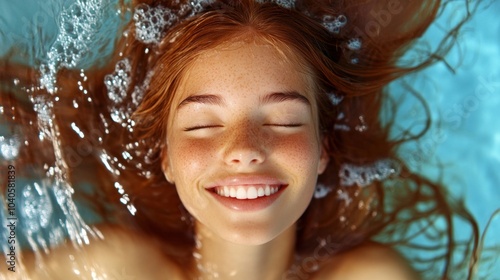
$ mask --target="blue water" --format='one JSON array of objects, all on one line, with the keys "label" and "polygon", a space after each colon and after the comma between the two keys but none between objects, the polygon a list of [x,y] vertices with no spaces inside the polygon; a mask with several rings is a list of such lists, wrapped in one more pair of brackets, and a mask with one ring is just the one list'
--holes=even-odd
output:
[{"label": "blue water", "polygon": [[[410,166],[436,180],[441,180],[448,186],[452,194],[463,198],[483,231],[493,212],[500,207],[500,124],[498,120],[498,112],[500,108],[500,22],[499,17],[500,1],[494,1],[487,7],[483,6],[466,25],[456,47],[455,46],[446,61],[457,69],[454,74],[444,63],[439,63],[406,80],[424,96],[430,107],[434,121],[433,129],[421,140],[419,146],[411,143],[405,145],[401,151],[402,157],[409,157],[417,153],[424,156],[425,162],[418,158],[409,160]],[[40,41],[52,42],[56,39],[57,13],[74,1],[65,1],[44,3],[34,0],[20,2],[0,1],[0,56],[3,56],[10,46],[33,48],[33,38],[28,34],[34,34],[35,42]],[[411,99],[401,106],[402,110],[398,117],[399,122],[404,126],[419,118],[421,110]],[[449,13],[431,27],[423,39],[431,43],[443,35],[442,27],[449,26]],[[500,216],[493,220],[487,233],[486,244],[500,246]],[[500,279],[500,260],[496,252],[496,262],[490,262],[484,266],[494,266],[488,279]],[[18,59],[34,63],[47,52],[47,46],[39,46],[35,51],[35,56]],[[116,20],[102,26],[109,30],[117,29]],[[92,61],[96,53],[91,53],[84,58],[85,63]],[[119,16],[112,11],[104,15],[115,19]],[[33,22],[38,24],[43,28],[40,34],[34,27]],[[108,44],[107,52],[111,50],[112,45]],[[463,11],[463,7],[457,7],[458,11]]]},{"label": "blue water", "polygon": [[[442,63],[432,66],[418,75],[407,80],[428,101],[433,119],[433,128],[419,141],[420,145],[409,143],[403,147],[401,154],[407,156],[417,154],[428,161],[423,164],[419,163],[418,158],[410,160],[410,165],[434,180],[442,180],[454,196],[463,198],[466,205],[478,222],[482,233],[494,211],[500,208],[500,123],[497,118],[500,107],[500,21],[497,16],[500,9],[500,1],[494,1],[486,8],[480,9],[471,21],[466,24],[457,45],[447,57],[448,63],[457,67],[454,74]],[[486,279],[500,279],[500,217],[496,217],[492,221],[485,237],[485,245],[497,246],[496,253],[492,254],[495,260],[491,263],[485,262],[480,270],[490,270],[489,274],[478,272]],[[410,99],[403,107],[399,122],[409,124],[423,112]],[[445,20],[440,20],[429,29],[423,39],[430,41],[434,38],[442,36],[442,27],[449,26]]]},{"label": "blue water", "polygon": [[[422,172],[433,178],[442,178],[443,182],[450,187],[451,193],[464,197],[467,204],[483,229],[491,214],[500,207],[500,124],[497,118],[500,107],[500,21],[497,13],[500,9],[500,1],[495,1],[486,9],[480,9],[471,22],[467,23],[457,45],[447,57],[448,63],[457,67],[455,73],[451,72],[442,62],[427,69],[412,80],[413,87],[417,89],[427,101],[430,106],[435,126],[420,141],[422,146],[419,151],[429,158],[432,163],[420,167]],[[425,35],[424,39],[429,40],[443,34],[435,24]],[[405,123],[416,117],[411,115],[414,104],[411,101],[404,105],[411,110],[406,115],[401,115],[400,122]],[[493,225],[495,232],[500,233],[500,219]],[[401,154],[412,150],[416,146],[408,145]],[[438,163],[443,165],[444,173],[435,167]],[[446,26],[446,21],[436,23]],[[439,132],[438,124],[443,129]]]}]

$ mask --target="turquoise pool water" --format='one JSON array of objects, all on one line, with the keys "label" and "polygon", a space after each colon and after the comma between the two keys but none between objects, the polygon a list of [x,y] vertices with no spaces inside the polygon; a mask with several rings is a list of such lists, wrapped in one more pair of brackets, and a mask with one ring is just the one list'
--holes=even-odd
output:
[{"label": "turquoise pool water", "polygon": [[[500,1],[493,1],[488,6],[484,5],[464,28],[458,46],[454,48],[448,57],[448,62],[457,69],[454,74],[442,62],[406,80],[424,96],[430,106],[435,125],[417,146],[411,143],[402,148],[401,154],[409,160],[411,166],[432,178],[442,180],[457,197],[461,196],[484,232],[489,219],[496,209],[500,209],[500,123],[498,119],[500,107],[500,21],[497,14],[500,9]],[[0,57],[12,46],[25,47],[35,47],[35,57],[19,58],[33,62],[35,58],[41,58],[48,51],[47,46],[35,46],[31,34],[42,41],[53,42],[57,36],[57,16],[60,11],[68,7],[74,1],[63,1],[40,5],[36,0],[19,2],[5,1],[0,2]],[[398,118],[401,124],[410,123],[422,113],[414,104],[414,100],[408,100],[402,107],[401,113]],[[486,246],[500,246],[500,217],[494,218],[486,234]],[[448,26],[450,15],[446,15],[425,34],[424,40],[432,43],[434,38],[442,36],[442,27]],[[102,16],[113,19],[102,25],[103,34],[117,29],[117,14],[109,9],[103,12]],[[496,261],[483,264],[494,268],[488,269],[493,273],[485,279],[500,279],[500,261],[496,252]],[[83,67],[100,54],[91,52],[83,57],[79,67]],[[34,27],[33,22],[43,27],[41,33]],[[464,12],[463,7],[457,7],[457,12]],[[109,43],[106,52],[113,48]]]}]

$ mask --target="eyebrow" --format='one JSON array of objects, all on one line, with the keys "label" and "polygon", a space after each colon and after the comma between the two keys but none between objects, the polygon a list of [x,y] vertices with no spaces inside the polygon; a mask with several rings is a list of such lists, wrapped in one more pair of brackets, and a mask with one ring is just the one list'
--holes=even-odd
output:
[{"label": "eyebrow", "polygon": [[311,106],[311,104],[307,97],[306,97],[298,92],[294,91],[287,91],[285,92],[275,92],[267,95],[260,99],[260,104],[263,105],[263,104],[278,103],[286,101],[298,101],[306,105]]},{"label": "eyebrow", "polygon": [[[279,103],[287,101],[297,101],[306,105],[311,106],[311,104],[308,98],[296,91],[287,91],[283,92],[274,92],[267,95],[263,97],[259,98],[259,104],[262,105],[275,103]],[[225,103],[224,99],[221,96],[212,94],[195,94],[197,95],[192,95],[183,100],[177,107],[177,110],[189,104],[194,103],[213,105],[223,106]]]},{"label": "eyebrow", "polygon": [[220,96],[211,94],[195,94],[197,95],[192,95],[183,100],[177,107],[177,109],[181,109],[180,108],[192,103],[196,103],[214,105],[222,106],[224,103],[223,99]]}]

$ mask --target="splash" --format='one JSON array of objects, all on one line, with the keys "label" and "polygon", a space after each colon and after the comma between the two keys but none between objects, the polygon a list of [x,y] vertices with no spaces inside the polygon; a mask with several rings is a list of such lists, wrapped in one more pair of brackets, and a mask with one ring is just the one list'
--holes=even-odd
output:
[{"label": "splash", "polygon": [[[104,7],[115,2],[103,0],[77,0],[62,12],[58,20],[59,26],[58,35],[46,54],[43,62],[40,66],[40,74],[39,85],[34,85],[21,88],[19,79],[14,79],[14,85],[20,90],[24,90],[36,116],[36,122],[30,124],[38,136],[39,141],[50,145],[53,160],[43,163],[43,179],[37,182],[28,166],[18,166],[19,170],[27,171],[19,174],[28,178],[19,178],[16,184],[16,210],[12,213],[17,215],[19,223],[16,239],[16,250],[32,250],[35,256],[36,270],[43,273],[44,265],[43,259],[45,255],[51,253],[52,248],[58,246],[66,240],[69,245],[76,249],[75,253],[82,252],[84,245],[90,243],[92,239],[102,238],[102,234],[97,230],[89,226],[82,217],[73,199],[75,191],[69,177],[69,169],[74,166],[63,148],[60,137],[61,133],[56,118],[55,108],[59,100],[56,76],[58,71],[61,67],[74,68],[92,52],[89,46],[94,46],[96,34],[105,18],[103,12],[111,10]],[[0,136],[0,150],[2,159],[9,161],[17,159],[22,143],[26,146],[31,145],[17,134],[11,137]],[[6,215],[5,194],[1,194],[0,215],[3,219]],[[76,123],[71,123],[71,128],[82,138],[86,137]],[[4,248],[4,231],[1,231],[2,249],[5,253],[9,248]],[[17,270],[25,271],[22,262],[18,262]],[[80,83],[81,94],[88,94]],[[77,108],[81,105],[73,100],[73,106]],[[82,71],[82,78],[86,77]],[[3,106],[0,113],[4,113]],[[16,274],[22,278],[23,274]],[[81,271],[88,270],[82,267]]]}]

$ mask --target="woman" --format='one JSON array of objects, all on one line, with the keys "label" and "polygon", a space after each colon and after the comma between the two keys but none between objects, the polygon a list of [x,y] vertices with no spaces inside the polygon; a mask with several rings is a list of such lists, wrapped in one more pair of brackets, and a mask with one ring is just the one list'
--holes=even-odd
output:
[{"label": "woman", "polygon": [[[128,31],[117,49],[113,74],[110,67],[84,74],[68,71],[59,73],[58,80],[51,80],[50,72],[42,72],[42,86],[63,105],[54,108],[54,116],[65,116],[58,120],[63,147],[78,147],[85,137],[78,138],[73,129],[91,137],[92,150],[70,169],[73,181],[81,180],[89,170],[98,174],[92,182],[101,188],[93,197],[96,206],[127,197],[125,204],[133,216],[125,216],[120,209],[98,209],[102,216],[117,224],[134,224],[130,226],[101,226],[103,241],[94,241],[78,250],[65,248],[55,249],[41,264],[28,259],[31,277],[83,277],[103,275],[120,278],[116,272],[121,270],[126,276],[147,279],[419,279],[418,274],[391,246],[409,244],[408,237],[421,232],[442,237],[447,242],[439,278],[448,278],[455,246],[451,218],[455,212],[470,219],[460,206],[448,204],[442,188],[409,171],[394,151],[405,138],[389,139],[389,127],[380,120],[383,90],[390,81],[432,63],[437,55],[406,68],[397,63],[404,51],[430,25],[438,10],[440,2],[391,1],[278,1],[271,3],[248,0],[177,3],[150,2],[136,5],[132,34]],[[87,87],[88,91],[75,97],[76,85]],[[35,117],[26,112],[16,115],[17,121]],[[445,228],[432,226],[439,217],[445,221]],[[96,125],[105,134],[91,134]],[[2,96],[2,103],[15,102]]]}]

